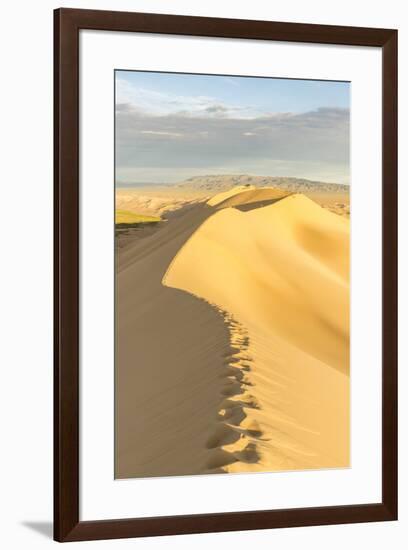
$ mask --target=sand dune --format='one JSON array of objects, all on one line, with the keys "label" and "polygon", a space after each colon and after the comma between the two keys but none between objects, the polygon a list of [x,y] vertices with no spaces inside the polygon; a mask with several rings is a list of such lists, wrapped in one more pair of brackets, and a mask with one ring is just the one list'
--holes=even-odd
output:
[{"label": "sand dune", "polygon": [[[165,276],[163,284],[182,289],[205,299],[231,314],[241,331],[245,331],[247,342],[245,353],[232,356],[234,372],[227,384],[234,385],[239,376],[245,374],[239,393],[233,400],[242,401],[243,396],[258,406],[240,407],[239,422],[227,420],[215,430],[225,435],[220,440],[219,450],[230,455],[233,463],[223,465],[227,471],[249,471],[348,466],[349,460],[349,434],[348,417],[349,395],[349,294],[348,271],[349,222],[323,209],[302,195],[291,195],[269,206],[245,212],[230,208],[219,211],[206,221],[180,251]],[[257,459],[249,464],[240,460],[239,453],[246,449]],[[225,415],[225,407],[221,404],[219,413]],[[240,435],[234,442],[230,432]]]},{"label": "sand dune", "polygon": [[254,186],[237,186],[228,191],[217,194],[208,200],[207,204],[218,208],[239,207],[245,205],[256,205],[258,206],[279,200],[289,195],[289,192],[270,187],[258,188]]},{"label": "sand dune", "polygon": [[184,189],[176,190],[165,187],[157,186],[148,188],[139,187],[133,188],[121,188],[117,189],[115,195],[116,209],[130,211],[136,214],[157,216],[161,216],[202,200],[204,196],[209,196],[199,190],[192,190]]},{"label": "sand dune", "polygon": [[117,478],[228,472],[266,471],[347,466],[349,462],[348,267],[349,221],[325,210],[303,195],[289,195],[279,190],[244,187],[178,211],[153,234],[130,245],[117,256],[116,315],[116,433],[115,474]]}]

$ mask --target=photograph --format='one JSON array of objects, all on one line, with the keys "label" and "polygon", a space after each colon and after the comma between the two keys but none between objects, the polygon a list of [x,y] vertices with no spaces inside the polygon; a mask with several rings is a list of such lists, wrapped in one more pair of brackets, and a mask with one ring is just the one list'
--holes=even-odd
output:
[{"label": "photograph", "polygon": [[350,82],[246,76],[119,70],[115,74],[115,205],[114,209],[115,257],[115,391],[114,479],[339,469],[350,468],[350,211]]}]

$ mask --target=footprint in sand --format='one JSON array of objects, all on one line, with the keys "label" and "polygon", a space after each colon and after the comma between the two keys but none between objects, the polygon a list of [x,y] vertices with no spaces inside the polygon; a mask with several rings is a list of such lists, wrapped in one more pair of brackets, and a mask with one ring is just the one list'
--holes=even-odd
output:
[{"label": "footprint in sand", "polygon": [[[227,466],[236,462],[255,463],[259,460],[259,454],[256,447],[256,440],[262,436],[263,432],[258,422],[254,419],[249,418],[245,409],[259,409],[260,407],[255,397],[248,392],[248,388],[254,385],[250,377],[252,357],[247,353],[249,346],[249,337],[245,329],[229,314],[223,313],[224,321],[228,326],[230,333],[231,350],[224,355],[225,370],[219,375],[225,382],[220,394],[225,397],[220,404],[217,418],[219,422],[214,431],[207,441],[206,447],[212,451],[205,465],[205,470],[223,472]],[[234,450],[225,450],[229,446],[235,446]]]}]

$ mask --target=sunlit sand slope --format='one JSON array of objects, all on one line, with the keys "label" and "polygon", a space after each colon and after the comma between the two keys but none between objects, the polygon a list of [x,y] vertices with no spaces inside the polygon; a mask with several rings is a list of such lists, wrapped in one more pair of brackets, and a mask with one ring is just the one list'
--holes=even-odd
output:
[{"label": "sunlit sand slope", "polygon": [[[244,212],[234,208],[221,209],[208,218],[181,248],[163,278],[163,285],[183,290],[212,304],[223,312],[228,324],[233,352],[226,359],[229,369],[222,386],[217,419],[207,444],[212,452],[208,472],[217,469],[232,472],[334,467],[349,466],[349,221],[325,210],[303,195],[294,194],[263,207]],[[212,204],[216,207],[238,195],[234,194]]]}]

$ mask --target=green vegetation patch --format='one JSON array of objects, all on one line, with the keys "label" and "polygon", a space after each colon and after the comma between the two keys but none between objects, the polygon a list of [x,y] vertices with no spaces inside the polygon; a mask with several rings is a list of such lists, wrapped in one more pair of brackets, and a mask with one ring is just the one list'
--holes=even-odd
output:
[{"label": "green vegetation patch", "polygon": [[140,224],[157,223],[162,220],[158,217],[152,216],[148,216],[134,213],[130,211],[118,209],[115,213],[115,223],[117,227],[129,227],[131,226],[136,227]]}]

